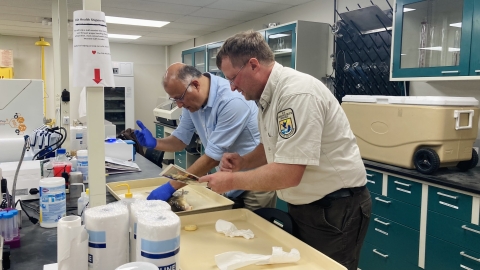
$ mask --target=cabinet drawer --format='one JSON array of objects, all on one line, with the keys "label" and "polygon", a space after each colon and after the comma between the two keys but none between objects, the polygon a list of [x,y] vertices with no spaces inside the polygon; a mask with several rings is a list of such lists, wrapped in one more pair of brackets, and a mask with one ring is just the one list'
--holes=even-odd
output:
[{"label": "cabinet drawer", "polygon": [[164,127],[158,124],[156,124],[156,138],[164,138]]},{"label": "cabinet drawer", "polygon": [[411,204],[421,207],[421,202],[422,184],[401,178],[393,176],[388,176],[388,186],[387,195],[391,198]]},{"label": "cabinet drawer", "polygon": [[429,186],[428,203],[428,209],[432,211],[469,222],[471,221],[472,207],[472,198],[471,196],[456,192],[435,187]]},{"label": "cabinet drawer", "polygon": [[480,226],[472,224],[468,222],[463,221],[430,211],[428,211],[427,218],[427,234],[435,237],[452,243],[468,249],[480,251]]},{"label": "cabinet drawer", "polygon": [[370,243],[364,242],[361,252],[359,264],[358,269],[363,270],[419,270],[418,266],[407,262],[399,257],[397,254],[392,254],[392,250],[388,250],[382,249]]},{"label": "cabinet drawer", "polygon": [[366,170],[367,180],[367,186],[370,191],[375,193],[378,194],[382,194],[383,178],[383,174],[381,173],[369,170]]},{"label": "cabinet drawer", "polygon": [[419,231],[417,231],[377,215],[372,215],[368,229],[367,237],[367,241],[384,250],[390,250],[396,254],[404,260],[414,264],[418,263],[419,245]]},{"label": "cabinet drawer", "polygon": [[175,158],[180,158],[185,159],[186,157],[186,152],[184,149],[183,151],[175,152]]},{"label": "cabinet drawer", "polygon": [[383,217],[408,227],[418,231],[420,227],[420,207],[415,206],[410,204],[395,200],[385,196],[378,196],[372,195],[372,213]]},{"label": "cabinet drawer", "polygon": [[426,247],[425,270],[438,270],[467,269],[465,270],[474,269],[480,269],[480,252],[476,252],[454,245],[431,236],[427,236],[426,243]]}]

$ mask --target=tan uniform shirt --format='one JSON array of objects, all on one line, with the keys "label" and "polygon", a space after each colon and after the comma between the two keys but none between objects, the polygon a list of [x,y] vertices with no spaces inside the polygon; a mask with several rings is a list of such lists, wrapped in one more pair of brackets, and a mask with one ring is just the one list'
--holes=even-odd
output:
[{"label": "tan uniform shirt", "polygon": [[268,163],[298,164],[307,165],[303,176],[299,185],[277,191],[278,197],[289,203],[297,205],[313,202],[336,190],[343,188],[362,186],[366,184],[366,171],[354,136],[346,116],[341,106],[326,86],[314,77],[283,66],[276,62],[259,101],[259,128]]}]

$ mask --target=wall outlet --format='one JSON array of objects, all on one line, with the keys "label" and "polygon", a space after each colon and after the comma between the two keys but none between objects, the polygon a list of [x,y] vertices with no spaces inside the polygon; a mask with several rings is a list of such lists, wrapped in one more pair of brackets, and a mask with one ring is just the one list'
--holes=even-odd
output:
[{"label": "wall outlet", "polygon": [[65,125],[69,125],[70,124],[70,120],[69,116],[64,116],[63,119],[62,124]]}]

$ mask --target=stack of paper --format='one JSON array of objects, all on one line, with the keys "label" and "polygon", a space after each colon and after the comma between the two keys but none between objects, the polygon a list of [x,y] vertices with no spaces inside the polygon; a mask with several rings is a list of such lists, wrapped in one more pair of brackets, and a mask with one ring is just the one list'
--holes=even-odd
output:
[{"label": "stack of paper", "polygon": [[128,161],[126,161],[119,159],[109,157],[105,157],[105,165],[106,173],[109,174],[119,174],[124,173],[137,172],[141,171],[141,170],[138,165],[134,162]]}]

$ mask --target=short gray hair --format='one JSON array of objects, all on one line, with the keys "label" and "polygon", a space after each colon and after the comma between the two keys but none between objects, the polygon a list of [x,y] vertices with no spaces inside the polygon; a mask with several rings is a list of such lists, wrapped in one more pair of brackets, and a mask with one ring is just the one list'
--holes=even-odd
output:
[{"label": "short gray hair", "polygon": [[179,69],[176,78],[184,82],[186,84],[188,84],[191,80],[199,78],[202,76],[202,72],[199,71],[199,70],[192,66],[188,65],[185,65]]},{"label": "short gray hair", "polygon": [[229,38],[224,43],[217,54],[216,61],[216,65],[220,70],[223,58],[228,56],[234,68],[235,67],[239,67],[243,65],[251,58],[256,58],[261,64],[269,64],[275,61],[273,52],[272,51],[262,35],[258,32],[251,30],[248,31],[240,32]]}]

